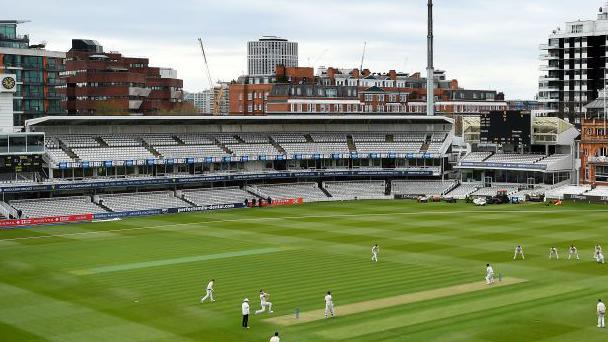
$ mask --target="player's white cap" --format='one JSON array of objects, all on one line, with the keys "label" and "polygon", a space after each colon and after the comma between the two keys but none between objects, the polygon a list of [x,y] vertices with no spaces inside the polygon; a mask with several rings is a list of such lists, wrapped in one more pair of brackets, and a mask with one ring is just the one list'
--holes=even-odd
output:
[{"label": "player's white cap", "polygon": [[245,297],[244,302],[248,302],[249,301],[247,297],[246,299]]}]

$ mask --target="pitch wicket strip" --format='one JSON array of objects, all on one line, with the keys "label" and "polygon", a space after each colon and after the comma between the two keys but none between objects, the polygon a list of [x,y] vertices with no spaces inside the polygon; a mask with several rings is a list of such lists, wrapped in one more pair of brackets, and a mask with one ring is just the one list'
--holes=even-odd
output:
[{"label": "pitch wicket strip", "polygon": [[[335,306],[335,311],[337,316],[343,316],[408,304],[474,292],[493,288],[506,286],[525,282],[528,280],[510,277],[503,278],[501,282],[497,282],[492,285],[487,285],[483,280],[478,282],[458,285],[442,288],[378,299],[343,305],[339,305]],[[302,312],[297,320],[293,314],[269,318],[264,320],[265,322],[277,324],[286,326],[311,322],[324,319],[324,309]]]}]

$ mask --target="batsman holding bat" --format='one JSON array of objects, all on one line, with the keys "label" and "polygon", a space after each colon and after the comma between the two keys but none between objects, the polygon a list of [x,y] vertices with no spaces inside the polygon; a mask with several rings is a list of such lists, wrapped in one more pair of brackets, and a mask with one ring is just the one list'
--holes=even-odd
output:
[{"label": "batsman holding bat", "polygon": [[266,308],[268,308],[269,313],[273,313],[272,307],[272,303],[267,300],[271,297],[270,296],[267,292],[266,294],[262,288],[260,291],[260,296],[261,310],[256,310],[255,315],[262,313],[266,311]]}]

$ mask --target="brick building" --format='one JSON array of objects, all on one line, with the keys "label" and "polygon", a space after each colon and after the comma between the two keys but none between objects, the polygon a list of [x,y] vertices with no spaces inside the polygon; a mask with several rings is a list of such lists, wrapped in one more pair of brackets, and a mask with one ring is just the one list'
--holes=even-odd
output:
[{"label": "brick building", "polygon": [[[267,77],[242,76],[235,84],[231,85],[231,114],[258,115],[288,113],[382,113],[421,114],[426,113],[426,80],[417,73],[411,75],[397,72],[392,70],[385,74],[373,73],[368,70],[327,68],[320,68],[318,75],[314,76],[312,68],[288,68],[277,66],[275,75]],[[504,99],[504,94],[491,90],[472,90],[460,88],[457,80],[447,80],[444,71],[435,71],[435,111],[438,115],[457,116],[477,115],[495,110],[506,110],[508,106]],[[304,87],[299,85],[312,85]]]},{"label": "brick building", "polygon": [[[360,111],[368,113],[412,113],[419,114],[426,113],[426,78],[421,77],[420,73],[409,74],[401,73],[391,70],[387,73],[372,73],[367,69],[360,71],[356,69],[339,69],[330,67],[320,69],[318,82],[322,84],[344,86],[356,86],[359,90],[361,105]],[[495,110],[507,110],[507,104],[504,100],[504,94],[491,90],[473,90],[460,88],[457,79],[447,79],[445,71],[435,70],[435,113],[439,115],[474,115]]]},{"label": "brick building", "polygon": [[231,84],[229,88],[230,98],[229,100],[230,114],[237,115],[264,115],[268,113],[267,105],[274,85],[281,84],[310,84],[315,81],[313,68],[303,67],[286,67],[278,64],[275,68],[275,74],[268,76],[242,76],[235,82]]},{"label": "brick building", "polygon": [[66,70],[63,74],[66,84],[66,100],[64,104],[69,114],[76,115],[105,114],[122,114],[135,113],[150,114],[171,112],[179,108],[183,97],[182,93],[183,81],[177,78],[177,72],[172,69],[150,67],[148,58],[135,58],[125,57],[116,52],[105,53],[103,47],[95,41],[89,40],[73,39],[71,50],[67,53]]},{"label": "brick building", "polygon": [[581,183],[588,184],[608,185],[608,133],[607,124],[604,119],[591,119],[582,121],[581,132],[580,147],[581,171],[580,175]]}]

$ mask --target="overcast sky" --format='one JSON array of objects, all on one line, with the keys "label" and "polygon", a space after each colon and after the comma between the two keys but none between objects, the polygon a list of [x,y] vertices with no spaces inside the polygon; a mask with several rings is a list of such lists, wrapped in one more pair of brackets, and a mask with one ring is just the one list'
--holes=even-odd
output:
[{"label": "overcast sky", "polygon": [[[367,53],[363,66],[379,73],[392,69],[407,72],[424,71],[426,64],[426,0],[185,0],[163,1],[106,0],[102,1],[68,0],[24,0],[11,2],[10,9],[0,19],[26,19],[32,21],[21,26],[20,34],[30,33],[32,42],[47,41],[49,50],[66,50],[70,48],[72,38],[97,39],[107,51],[119,51],[126,55],[149,57],[152,65],[176,68],[186,90],[195,91],[209,87],[196,37],[203,37],[213,79],[231,80],[246,72],[246,42],[262,35],[277,35],[299,42],[299,66],[332,66],[348,68],[359,67],[363,43],[367,40]],[[447,71],[448,77],[458,79],[461,87],[504,91],[508,99],[532,99],[536,93],[538,74],[538,45],[546,41],[549,32],[568,21],[595,18],[602,0],[435,0],[436,67]]]}]

